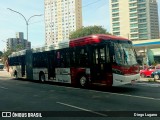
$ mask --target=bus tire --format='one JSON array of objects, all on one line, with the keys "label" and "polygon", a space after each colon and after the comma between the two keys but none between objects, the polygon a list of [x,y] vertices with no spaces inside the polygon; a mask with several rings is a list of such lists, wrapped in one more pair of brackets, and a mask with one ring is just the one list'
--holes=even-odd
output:
[{"label": "bus tire", "polygon": [[79,79],[79,86],[83,88],[86,88],[88,85],[88,80],[86,76],[84,75],[82,75]]},{"label": "bus tire", "polygon": [[45,81],[45,74],[42,72],[40,72],[39,77],[39,81],[42,83],[46,82]]}]

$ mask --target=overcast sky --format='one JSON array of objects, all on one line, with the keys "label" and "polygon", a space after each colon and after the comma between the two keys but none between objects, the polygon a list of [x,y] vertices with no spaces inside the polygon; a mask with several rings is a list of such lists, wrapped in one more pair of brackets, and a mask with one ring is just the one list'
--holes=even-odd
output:
[{"label": "overcast sky", "polygon": [[[23,17],[18,14],[10,11],[6,8],[10,8],[19,12],[23,14],[26,18],[27,19],[31,16],[37,14],[44,14],[44,0],[1,0],[0,9],[0,51],[3,51],[6,45],[4,41],[8,38],[15,38],[15,33],[18,32],[24,32],[24,36],[26,40],[26,25]],[[108,32],[110,27],[109,24],[109,0],[82,0],[82,6],[87,6],[82,8],[83,20],[83,26],[94,25],[100,25],[107,29]],[[45,42],[45,38],[44,21],[44,16],[39,16],[41,17],[34,17],[34,18],[30,20],[29,31],[29,41],[31,41],[32,47],[34,47],[43,46]],[[160,6],[160,0],[157,0],[159,5]],[[90,4],[90,3],[94,3],[95,4]],[[159,9],[159,14],[160,12],[160,8]]]}]

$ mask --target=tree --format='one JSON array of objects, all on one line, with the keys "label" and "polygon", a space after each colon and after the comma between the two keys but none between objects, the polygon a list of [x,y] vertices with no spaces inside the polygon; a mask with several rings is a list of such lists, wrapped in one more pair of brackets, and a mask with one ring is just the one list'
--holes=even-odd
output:
[{"label": "tree", "polygon": [[26,48],[23,47],[23,45],[19,44],[15,47],[14,52],[20,51]]},{"label": "tree", "polygon": [[5,62],[8,58],[8,56],[12,54],[13,50],[8,50],[4,52],[2,56],[2,62],[5,63]]},{"label": "tree", "polygon": [[14,49],[10,49],[4,52],[2,56],[2,62],[5,63],[5,61],[9,58],[7,57],[13,53],[11,52],[16,52],[24,49],[25,48],[21,45],[17,45]]},{"label": "tree", "polygon": [[0,51],[0,59],[2,57],[3,53],[4,52]]},{"label": "tree", "polygon": [[105,29],[101,26],[86,26],[88,27],[83,27],[71,33],[69,38],[72,39],[73,39],[86,36],[94,34],[111,34],[107,32],[106,29]]}]

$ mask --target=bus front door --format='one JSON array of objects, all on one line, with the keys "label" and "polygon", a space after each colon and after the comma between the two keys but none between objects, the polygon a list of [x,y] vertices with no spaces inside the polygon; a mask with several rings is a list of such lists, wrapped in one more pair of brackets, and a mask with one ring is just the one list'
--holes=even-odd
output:
[{"label": "bus front door", "polygon": [[112,75],[112,70],[110,60],[109,53],[109,49],[106,45],[102,45],[100,46],[94,46],[92,49],[92,60],[91,71],[91,75],[93,82],[98,83],[102,83],[107,84],[109,79],[112,79],[108,77]]}]

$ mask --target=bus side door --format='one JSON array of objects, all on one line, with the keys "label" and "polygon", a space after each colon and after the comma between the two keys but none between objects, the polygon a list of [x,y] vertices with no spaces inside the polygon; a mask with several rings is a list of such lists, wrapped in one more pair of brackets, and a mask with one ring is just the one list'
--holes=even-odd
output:
[{"label": "bus side door", "polygon": [[48,58],[48,74],[49,80],[51,78],[55,78],[55,63],[56,65],[55,58],[54,59],[55,52],[54,51],[50,51],[47,56]]},{"label": "bus side door", "polygon": [[98,83],[103,81],[106,80],[107,80],[108,74],[111,74],[112,70],[110,60],[109,54],[109,50],[108,45],[105,44],[103,45],[92,46],[92,53],[91,51],[92,56],[91,59],[92,57],[91,73],[92,80],[95,82],[99,82]]}]

